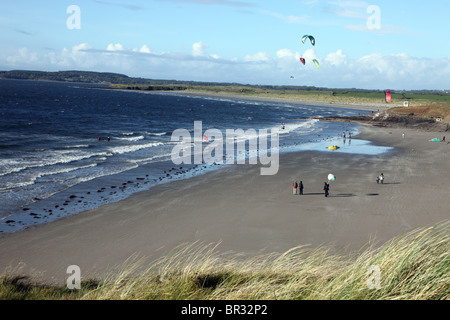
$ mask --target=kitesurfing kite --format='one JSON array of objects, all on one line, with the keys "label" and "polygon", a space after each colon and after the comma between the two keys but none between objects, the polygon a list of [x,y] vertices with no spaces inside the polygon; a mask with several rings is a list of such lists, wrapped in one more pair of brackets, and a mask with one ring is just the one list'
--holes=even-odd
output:
[{"label": "kitesurfing kite", "polygon": [[333,146],[329,146],[328,149],[334,151],[340,148],[338,147],[340,146],[334,145]]},{"label": "kitesurfing kite", "polygon": [[317,59],[312,59],[311,61],[314,63],[317,68],[318,70],[319,68],[319,63]]},{"label": "kitesurfing kite", "polygon": [[315,45],[315,38],[313,36],[309,35],[304,35],[302,38],[302,43],[306,43],[305,42],[308,38],[313,46]]},{"label": "kitesurfing kite", "polygon": [[[308,38],[313,46],[315,45],[315,38],[313,36],[309,35],[305,35],[302,37],[302,41],[303,45],[305,43]],[[315,64],[316,68],[319,68],[319,62],[315,59],[310,60]],[[304,58],[300,58],[300,63],[301,61],[304,66],[306,62]]]},{"label": "kitesurfing kite", "polygon": [[391,94],[390,90],[386,90],[385,93],[385,99],[386,103],[390,103],[391,101]]}]

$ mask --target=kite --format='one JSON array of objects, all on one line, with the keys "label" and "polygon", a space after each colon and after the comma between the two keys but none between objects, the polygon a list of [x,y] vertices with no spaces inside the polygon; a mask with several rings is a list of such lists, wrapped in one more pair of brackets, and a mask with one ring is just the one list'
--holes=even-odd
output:
[{"label": "kite", "polygon": [[319,68],[319,63],[317,59],[312,59],[311,61],[314,63],[317,68],[318,70]]},{"label": "kite", "polygon": [[390,90],[386,90],[388,91],[385,91],[385,99],[386,103],[390,103],[391,101],[391,94]]},{"label": "kite", "polygon": [[302,64],[305,65],[306,60],[303,58],[301,58],[299,59]]},{"label": "kite", "polygon": [[302,43],[306,43],[305,42],[308,38],[313,46],[315,45],[315,38],[313,36],[309,35],[304,35],[302,38]]}]

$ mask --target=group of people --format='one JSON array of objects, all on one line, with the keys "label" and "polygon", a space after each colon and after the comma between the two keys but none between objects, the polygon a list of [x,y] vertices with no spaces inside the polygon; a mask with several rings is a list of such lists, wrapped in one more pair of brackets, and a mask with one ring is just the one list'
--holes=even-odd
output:
[{"label": "group of people", "polygon": [[[302,181],[299,182],[301,183],[297,183],[297,181],[294,181],[293,186],[293,194],[296,195],[296,194],[303,195],[304,186]],[[329,182],[324,182],[324,186],[323,188],[325,196],[326,197],[328,197],[330,188],[330,186]],[[383,184],[384,182],[384,175],[382,172],[377,178],[376,180],[377,184]]]},{"label": "group of people", "polygon": [[382,172],[381,175],[377,177],[377,184],[381,183],[382,185],[384,181],[384,176]]},{"label": "group of people", "polygon": [[[297,181],[294,181],[293,186],[293,194],[295,195],[300,194],[298,195],[303,195],[304,186],[302,181],[301,180],[299,184]],[[328,197],[329,193],[329,190],[330,186],[328,182],[325,182],[324,185],[325,197]]]},{"label": "group of people", "polygon": [[298,188],[298,193],[299,195],[303,195],[303,190],[304,188],[303,183],[301,180],[298,184],[296,180],[293,185],[293,194],[295,195],[297,194],[297,190]]},{"label": "group of people", "polygon": [[[98,138],[98,141],[101,141],[102,139],[102,138],[100,135]],[[107,137],[106,139],[109,143],[110,141],[110,137]]]}]

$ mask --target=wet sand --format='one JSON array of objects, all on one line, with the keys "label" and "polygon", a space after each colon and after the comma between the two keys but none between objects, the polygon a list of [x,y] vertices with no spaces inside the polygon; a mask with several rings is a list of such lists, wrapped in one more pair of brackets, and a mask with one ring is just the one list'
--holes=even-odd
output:
[{"label": "wet sand", "polygon": [[[0,236],[0,273],[11,267],[22,266],[21,272],[46,281],[64,285],[68,275],[66,271],[69,265],[79,265],[82,279],[93,277],[100,278],[134,254],[155,260],[182,243],[220,243],[218,251],[254,255],[273,252],[284,252],[298,245],[322,246],[331,245],[337,250],[358,250],[372,241],[380,245],[394,237],[415,228],[433,224],[450,218],[450,161],[450,146],[442,142],[429,142],[434,137],[442,138],[443,133],[393,128],[378,128],[363,124],[360,135],[352,139],[367,139],[378,145],[395,147],[394,151],[378,156],[310,151],[281,155],[279,173],[272,176],[261,176],[259,165],[236,165],[187,180],[171,182],[134,195],[124,200],[43,225]],[[330,172],[338,178],[331,183],[330,197],[324,198],[323,184]],[[292,195],[292,182],[302,180],[305,186],[304,195]],[[383,171],[386,183],[377,185],[375,179]]]}]

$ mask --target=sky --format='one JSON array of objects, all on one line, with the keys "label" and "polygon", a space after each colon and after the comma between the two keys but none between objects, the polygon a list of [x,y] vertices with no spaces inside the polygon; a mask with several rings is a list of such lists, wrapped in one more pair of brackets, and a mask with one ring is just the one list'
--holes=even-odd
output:
[{"label": "sky", "polygon": [[[159,79],[205,81],[263,85],[290,85],[343,88],[414,90],[427,89],[450,90],[450,0],[419,1],[415,0],[282,0],[42,0],[2,0],[0,4],[0,70],[31,70],[54,71],[75,70],[122,73],[131,77]],[[301,37],[306,34],[314,36],[316,42],[314,46],[308,41],[302,44]],[[316,68],[311,59],[318,59],[320,67]],[[298,60],[305,57],[305,66]]]}]

